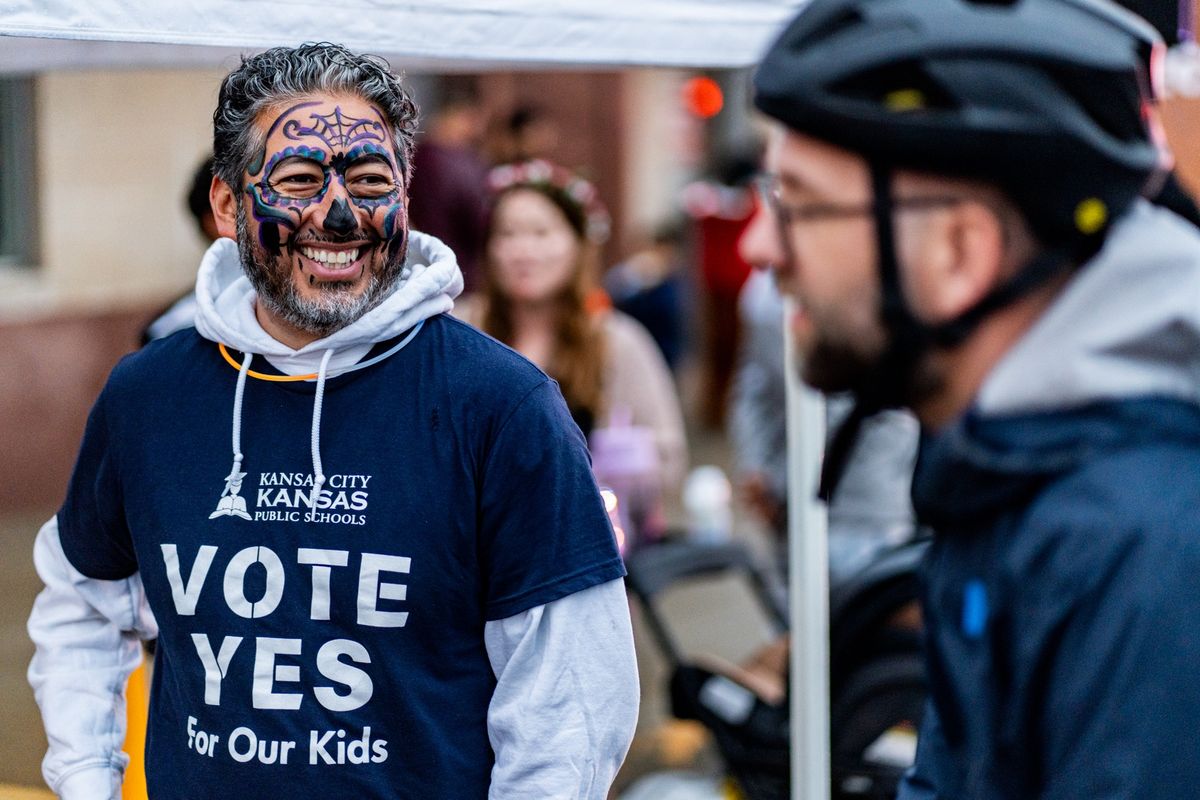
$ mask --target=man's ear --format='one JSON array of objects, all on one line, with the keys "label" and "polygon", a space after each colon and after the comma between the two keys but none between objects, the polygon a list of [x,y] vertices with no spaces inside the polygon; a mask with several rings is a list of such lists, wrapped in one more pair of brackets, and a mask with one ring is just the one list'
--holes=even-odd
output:
[{"label": "man's ear", "polygon": [[236,240],[237,236],[237,199],[231,187],[224,181],[215,175],[211,182],[209,199],[217,229],[219,235]]},{"label": "man's ear", "polygon": [[949,208],[939,219],[938,245],[927,250],[921,282],[923,287],[920,315],[926,322],[935,324],[955,319],[976,305],[1003,279],[1006,243],[1004,225],[990,206],[978,200],[965,200]]}]

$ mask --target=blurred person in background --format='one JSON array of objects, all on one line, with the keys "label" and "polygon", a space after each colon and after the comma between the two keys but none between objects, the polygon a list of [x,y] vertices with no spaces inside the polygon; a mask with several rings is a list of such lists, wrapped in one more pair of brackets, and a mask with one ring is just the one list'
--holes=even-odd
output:
[{"label": "blurred person in background", "polygon": [[752,269],[739,253],[738,242],[749,223],[757,206],[751,181],[759,166],[758,147],[727,152],[719,160],[713,179],[694,182],[683,190],[682,202],[687,213],[693,218],[696,232],[696,257],[701,301],[703,305],[703,341],[704,387],[701,393],[700,421],[709,429],[720,429],[726,422],[734,364],[740,341],[738,318],[738,296]]},{"label": "blurred person in background", "polygon": [[[1200,381],[1200,233],[1180,216],[1153,201],[1171,161],[1156,109],[1162,41],[1144,21],[1105,0],[814,0],[785,28],[755,73],[756,106],[778,123],[766,160],[762,206],[742,244],[748,260],[771,269],[798,305],[788,322],[806,382],[825,391],[853,391],[855,423],[886,407],[912,408],[924,429],[912,493],[918,518],[936,532],[924,564],[923,606],[930,699],[921,727],[915,767],[900,789],[899,800],[1025,800],[1029,798],[1141,800],[1194,796],[1200,783],[1200,749],[1193,731],[1200,712],[1200,592]],[[846,425],[826,461],[826,491],[845,462],[855,426]]]},{"label": "blurred person in background", "polygon": [[[768,530],[781,550],[787,543],[788,464],[786,416],[778,412],[786,406],[786,366],[784,352],[784,304],[771,272],[757,271],[748,278],[738,303],[742,334],[732,392],[729,424],[736,483],[742,502]],[[916,529],[909,491],[919,436],[919,424],[908,411],[888,409],[865,421],[843,475],[829,501],[828,517],[830,578],[835,583],[858,572],[883,550],[911,539]],[[853,399],[848,395],[830,396],[827,408],[828,431],[835,431],[851,411]]]},{"label": "blurred person in background", "polygon": [[759,522],[763,523],[779,545],[785,545],[787,538],[787,518],[788,468],[786,416],[779,414],[779,408],[786,408],[786,383],[783,322],[784,318],[783,301],[769,273],[760,271],[749,277],[739,297],[738,312],[741,344],[738,351],[733,382],[728,426],[733,458],[734,482],[741,500]]},{"label": "blurred person in background", "polygon": [[[219,234],[208,196],[213,176],[213,159],[211,154],[200,163],[193,174],[184,198],[186,207],[194,220],[198,232],[207,246],[218,238]],[[194,324],[196,301],[194,291],[190,289],[164,310],[158,313],[142,333],[142,345],[153,339],[161,338]]]},{"label": "blurred person in background", "polygon": [[464,277],[465,291],[472,291],[479,287],[479,274],[487,213],[486,165],[479,151],[484,130],[484,117],[474,80],[467,76],[444,76],[439,83],[441,90],[438,104],[432,115],[427,133],[418,139],[413,160],[414,171],[410,193],[410,221],[414,228],[439,238],[454,252]]},{"label": "blurred person in background", "polygon": [[684,350],[684,292],[682,274],[686,269],[684,262],[685,233],[682,221],[672,220],[661,223],[655,230],[648,245],[609,269],[603,277],[604,287],[612,299],[615,308],[639,322],[653,337],[669,367],[675,371]]},{"label": "blurred person in background", "polygon": [[577,425],[593,440],[610,426],[634,426],[650,433],[658,465],[655,477],[661,491],[674,492],[687,462],[685,433],[677,394],[668,368],[652,338],[637,322],[611,307],[596,282],[597,250],[608,233],[609,219],[592,185],[581,177],[548,162],[539,160],[494,168],[490,181],[494,194],[486,248],[484,295],[458,303],[455,313],[518,351],[557,380]]},{"label": "blurred person in background", "polygon": [[559,145],[560,131],[557,121],[544,109],[538,106],[522,104],[518,106],[507,114],[496,117],[489,128],[486,149],[493,165],[511,164],[538,159],[552,159]]}]

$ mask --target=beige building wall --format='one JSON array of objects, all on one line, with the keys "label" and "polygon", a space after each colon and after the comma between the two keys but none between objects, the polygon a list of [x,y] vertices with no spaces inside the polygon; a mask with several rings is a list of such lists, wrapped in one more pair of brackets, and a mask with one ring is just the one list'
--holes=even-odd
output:
[{"label": "beige building wall", "polygon": [[211,115],[221,74],[214,71],[159,71],[50,72],[36,80],[37,148],[38,264],[0,270],[0,322],[12,322],[84,310],[93,312],[159,304],[191,285],[203,246],[182,198],[195,166],[211,146]]},{"label": "beige building wall", "polygon": [[35,100],[37,152],[38,255],[35,264],[0,269],[0,363],[13,380],[0,381],[0,452],[23,454],[0,465],[0,512],[24,508],[50,508],[61,498],[88,410],[114,361],[137,346],[139,333],[157,309],[192,285],[204,244],[185,205],[184,192],[198,163],[210,149],[212,111],[220,76],[210,71],[125,71],[49,73],[36,78]]}]

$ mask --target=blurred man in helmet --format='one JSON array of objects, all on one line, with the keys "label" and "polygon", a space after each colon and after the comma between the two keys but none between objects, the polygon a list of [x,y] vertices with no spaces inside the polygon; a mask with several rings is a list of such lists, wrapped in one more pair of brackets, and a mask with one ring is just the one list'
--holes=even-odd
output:
[{"label": "blurred man in helmet", "polygon": [[761,188],[765,202],[742,244],[747,260],[774,269],[780,286],[798,301],[788,324],[806,381],[823,391],[853,391],[859,405],[826,461],[825,491],[835,483],[856,424],[882,408],[910,407],[925,431],[912,491],[917,513],[937,533],[926,564],[924,603],[931,699],[922,727],[916,766],[900,792],[903,799],[1192,797],[1200,783],[1200,753],[1192,729],[1200,711],[1200,685],[1192,675],[1200,657],[1200,408],[1200,241],[1194,226],[1142,197],[1156,193],[1170,161],[1155,118],[1151,66],[1162,43],[1144,21],[1103,0],[813,0],[769,49],[756,75],[756,104],[778,123]]}]

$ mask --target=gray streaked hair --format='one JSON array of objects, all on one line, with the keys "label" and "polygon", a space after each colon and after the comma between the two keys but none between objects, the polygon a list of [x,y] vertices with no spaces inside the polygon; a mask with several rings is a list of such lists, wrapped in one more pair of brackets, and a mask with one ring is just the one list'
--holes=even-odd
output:
[{"label": "gray streaked hair", "polygon": [[378,107],[391,129],[395,152],[406,183],[411,174],[411,157],[418,113],[416,105],[386,60],[376,56],[355,53],[340,45],[319,42],[290,47],[276,47],[247,58],[223,80],[213,117],[214,173],[233,188],[238,197],[244,173],[264,147],[263,132],[256,129],[255,122],[263,111],[312,93],[349,94],[357,96]]}]

